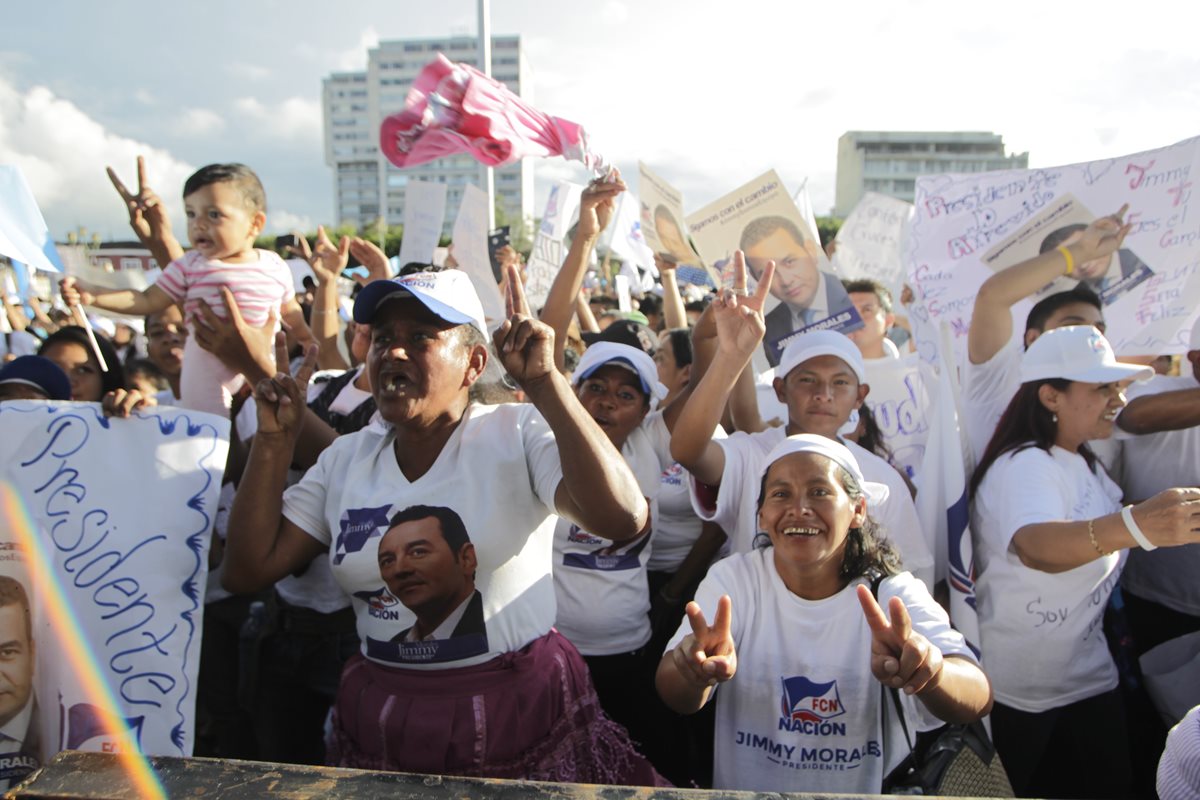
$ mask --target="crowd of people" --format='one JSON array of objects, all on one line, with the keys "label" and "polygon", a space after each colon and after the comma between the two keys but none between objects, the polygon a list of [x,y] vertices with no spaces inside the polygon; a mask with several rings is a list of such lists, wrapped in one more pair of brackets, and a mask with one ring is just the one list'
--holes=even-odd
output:
[{"label": "crowd of people", "polygon": [[[519,252],[499,252],[505,319],[489,320],[466,271],[414,262],[393,275],[386,254],[362,239],[300,241],[290,254],[307,260],[316,283],[299,297],[278,254],[254,248],[266,222],[267,197],[255,173],[240,164],[203,167],[181,188],[191,249],[184,251],[140,165],[136,192],[110,172],[137,235],[166,268],[147,291],[111,291],[62,279],[61,304],[142,317],[141,334],[124,325],[115,338],[8,308],[17,334],[37,347],[0,368],[0,399],[97,402],[118,418],[154,403],[224,414],[234,425],[212,548],[199,671],[197,755],[432,773],[608,784],[697,786],[739,790],[877,793],[909,750],[905,733],[986,719],[1016,796],[1083,797],[1154,796],[1197,795],[1197,715],[1171,734],[1147,705],[1133,656],[1200,627],[1200,323],[1179,376],[1155,375],[1156,353],[1120,362],[1104,337],[1104,306],[1086,282],[1038,301],[1020,338],[1013,334],[1011,307],[1078,266],[1110,260],[1130,230],[1121,210],[1073,233],[1068,242],[988,278],[975,299],[962,375],[965,436],[976,464],[970,486],[981,641],[969,644],[951,623],[931,532],[923,529],[913,501],[928,473],[913,482],[867,410],[872,363],[900,357],[896,302],[886,287],[866,279],[830,287],[852,300],[865,324],[852,334],[804,330],[787,341],[767,382],[753,368],[762,343],[803,327],[814,292],[789,291],[790,318],[768,310],[776,263],[755,256],[756,237],[732,257],[732,286],[713,288],[699,305],[684,303],[672,253],[658,255],[660,286],[625,313],[587,279],[594,251],[624,186],[619,177],[587,186],[569,251],[541,309],[528,307]],[[339,301],[351,254],[370,274],[352,290],[352,313]],[[783,280],[803,285],[812,253],[790,260]]]}]

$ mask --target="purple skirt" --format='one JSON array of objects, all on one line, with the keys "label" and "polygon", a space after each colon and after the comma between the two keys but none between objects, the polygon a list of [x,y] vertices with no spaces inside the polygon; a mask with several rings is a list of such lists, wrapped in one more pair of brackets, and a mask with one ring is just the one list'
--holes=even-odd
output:
[{"label": "purple skirt", "polygon": [[625,729],[603,714],[584,661],[572,644],[555,630],[522,648],[477,666],[440,670],[416,670],[384,666],[355,655],[345,665],[333,711],[327,761],[331,766],[419,773],[579,783],[658,786],[669,785],[634,747]]}]

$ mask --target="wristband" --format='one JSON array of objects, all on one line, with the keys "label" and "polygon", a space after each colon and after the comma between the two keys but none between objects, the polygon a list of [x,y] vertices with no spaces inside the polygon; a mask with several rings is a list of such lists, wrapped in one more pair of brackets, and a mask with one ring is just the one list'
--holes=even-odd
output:
[{"label": "wristband", "polygon": [[1073,272],[1075,264],[1074,258],[1066,245],[1061,245],[1056,248],[1063,256],[1066,262],[1066,268],[1065,275],[1070,276]]},{"label": "wristband", "polygon": [[1126,528],[1129,533],[1137,543],[1143,550],[1151,551],[1158,548],[1145,535],[1138,526],[1132,514],[1132,505],[1122,507],[1121,515]]}]

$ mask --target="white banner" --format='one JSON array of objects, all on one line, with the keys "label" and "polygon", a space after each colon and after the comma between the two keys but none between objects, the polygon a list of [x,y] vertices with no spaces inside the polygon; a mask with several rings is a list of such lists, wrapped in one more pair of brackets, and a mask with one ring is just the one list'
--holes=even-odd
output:
[{"label": "white banner", "polygon": [[490,325],[500,324],[504,317],[505,305],[494,276],[488,251],[488,221],[487,194],[477,186],[468,183],[464,185],[463,195],[452,236],[453,254],[459,268],[468,274],[480,298],[486,319]]},{"label": "white banner", "polygon": [[399,256],[401,267],[411,262],[431,263],[434,251],[439,242],[445,217],[447,184],[410,179],[405,188],[405,206],[403,234]]},{"label": "white banner", "polygon": [[868,191],[851,212],[840,228],[836,237],[836,247],[832,260],[840,275],[847,279],[866,278],[878,281],[891,291],[894,299],[898,299],[905,272],[902,245],[906,227],[913,213],[913,206],[901,200]]},{"label": "white banner", "polygon": [[865,402],[873,415],[886,445],[892,450],[892,464],[905,471],[910,479],[916,480],[924,460],[926,442],[930,431],[929,417],[930,403],[927,375],[932,376],[932,368],[923,364],[916,353],[910,353],[901,358],[872,359],[866,362],[869,392]]},{"label": "white banner", "polygon": [[561,267],[566,254],[565,239],[569,226],[578,213],[583,186],[562,180],[551,188],[546,207],[527,264],[525,292],[530,308],[536,313],[544,305],[553,282]]},{"label": "white banner", "polygon": [[[916,182],[916,209],[907,246],[909,277],[935,326],[943,322],[950,326],[959,355],[964,349],[976,292],[993,270],[1007,267],[1071,234],[1070,222],[1112,213],[1128,202],[1127,220],[1134,226],[1118,252],[1102,263],[1077,265],[1078,274],[1102,295],[1108,337],[1119,355],[1159,355],[1186,351],[1190,320],[1200,299],[1200,207],[1193,208],[1192,178],[1200,167],[1200,137],[1156,150],[1112,159],[1043,169],[921,177]],[[1027,300],[1014,307],[1014,336],[1021,336],[1031,302]]]},{"label": "white banner", "polygon": [[[28,648],[37,654],[25,703],[39,729],[42,760],[63,749],[111,750],[116,739],[100,722],[108,695],[145,754],[191,756],[194,743],[196,688],[208,553],[228,444],[229,421],[211,415],[163,407],[123,420],[106,419],[96,403],[0,403],[0,441],[4,441],[7,466],[3,480],[23,509],[5,509],[0,547],[9,552],[35,548],[40,562],[54,573],[49,586],[34,584],[29,599],[34,623]],[[72,632],[58,626],[72,619],[83,637],[82,648]],[[92,675],[89,660],[99,667],[99,676]]]}]

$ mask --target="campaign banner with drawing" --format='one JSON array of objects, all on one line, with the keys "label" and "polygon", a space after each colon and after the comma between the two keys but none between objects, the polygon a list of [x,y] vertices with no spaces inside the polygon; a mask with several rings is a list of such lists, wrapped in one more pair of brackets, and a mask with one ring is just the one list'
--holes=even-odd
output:
[{"label": "campaign banner with drawing", "polygon": [[805,331],[829,329],[844,332],[861,327],[861,319],[824,253],[818,237],[805,220],[775,172],[771,170],[689,216],[687,221],[697,248],[706,262],[721,271],[738,248],[744,253],[751,283],[759,278],[767,261],[775,261],[776,269],[765,311],[766,330],[764,348],[769,364],[776,367],[783,349],[794,336]]},{"label": "campaign banner with drawing", "polygon": [[578,213],[583,186],[569,182],[563,181],[555,184],[551,189],[541,223],[536,235],[527,264],[525,290],[528,303],[535,312],[545,304],[551,286],[561,267],[567,251],[565,245],[568,229]]},{"label": "campaign banner with drawing", "polygon": [[934,383],[932,367],[923,363],[917,353],[909,353],[899,358],[870,359],[866,361],[866,381],[871,388],[864,402],[871,411],[885,443],[892,453],[891,463],[905,472],[910,479],[916,480],[920,472],[930,428],[928,417],[930,403],[929,386]]},{"label": "campaign banner with drawing", "polygon": [[399,254],[400,266],[414,262],[430,263],[441,236],[445,214],[447,184],[410,179],[405,188],[405,210],[403,224],[403,235]]},{"label": "campaign banner with drawing", "polygon": [[[1102,294],[1108,337],[1119,355],[1157,355],[1183,352],[1187,346],[1189,324],[1200,298],[1200,208],[1193,208],[1193,178],[1200,167],[1200,138],[1193,138],[1164,148],[1110,159],[1042,169],[1002,171],[978,174],[926,176],[917,179],[915,211],[907,247],[909,277],[935,328],[943,321],[951,326],[957,351],[963,352],[976,293],[991,272],[1069,240],[1077,227],[1129,204],[1126,220],[1133,225],[1120,250],[1102,263],[1076,265],[1077,275]],[[1032,301],[1026,300],[1014,307],[1014,335],[1020,336]]]},{"label": "campaign banner with drawing", "polygon": [[[682,195],[676,188],[654,173],[643,163],[639,161],[639,182],[638,193],[641,230],[646,243],[652,251],[680,265],[691,266],[711,267],[689,243],[683,207]],[[708,268],[709,276],[719,285],[718,275]]]},{"label": "campaign banner with drawing", "polygon": [[873,192],[866,192],[844,221],[835,239],[836,245],[832,260],[839,274],[848,279],[866,278],[878,281],[893,293],[893,298],[898,298],[904,279],[904,258],[902,246],[906,228],[913,213],[913,204]]},{"label": "campaign banner with drawing", "polygon": [[[41,564],[55,575],[51,586],[33,585],[32,603],[36,700],[28,700],[41,722],[39,748],[43,760],[64,749],[111,751],[118,742],[101,723],[104,698],[91,689],[93,667],[144,754],[190,756],[194,743],[196,689],[208,553],[228,444],[229,422],[213,415],[160,406],[121,420],[104,417],[98,403],[9,401],[0,405],[0,440],[6,443],[5,483],[25,512],[4,514],[0,550],[36,548]],[[73,620],[86,647],[79,648],[75,632],[47,624],[56,609],[58,619]]]},{"label": "campaign banner with drawing", "polygon": [[463,185],[463,196],[453,230],[452,241],[454,258],[458,263],[458,268],[467,273],[479,296],[486,320],[490,324],[499,324],[504,318],[505,306],[493,273],[488,248],[488,203],[487,194],[477,186],[468,183]]}]

